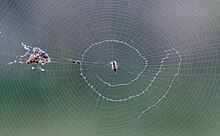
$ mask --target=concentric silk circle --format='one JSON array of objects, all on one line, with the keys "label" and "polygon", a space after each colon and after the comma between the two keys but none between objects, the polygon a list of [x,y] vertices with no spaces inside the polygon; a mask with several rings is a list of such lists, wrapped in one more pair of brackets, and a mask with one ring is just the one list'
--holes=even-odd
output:
[{"label": "concentric silk circle", "polygon": [[[124,53],[129,52],[129,56],[130,54],[131,58],[133,57],[140,57],[142,60],[144,64],[143,68],[135,77],[135,78],[129,80],[131,81],[124,83],[112,84],[105,81],[101,78],[98,75],[97,77],[100,81],[107,85],[111,87],[115,87],[124,85],[128,85],[132,83],[138,79],[145,70],[147,66],[147,59],[143,57],[139,51],[137,49],[130,45],[124,42],[116,40],[106,40],[104,41],[103,41],[93,44],[87,48],[85,52],[82,55],[82,61],[84,60],[84,57],[89,50],[91,48],[97,45],[99,45],[109,43],[117,43],[109,46],[113,46],[108,48],[115,48],[115,46],[126,46],[127,48],[131,48],[128,50],[134,50],[133,52],[131,51],[126,51],[126,49],[121,47],[122,48],[116,49],[118,48],[114,49],[117,51],[112,51],[113,53],[115,52],[120,52],[114,55],[115,54],[111,54],[113,55],[109,58],[106,59],[112,59],[113,62],[114,58],[121,58],[119,55]],[[128,69],[129,68],[129,64],[132,65],[132,62],[128,62],[132,60],[127,56],[127,59],[123,59],[124,63],[128,64],[126,68],[126,66],[121,66]],[[83,73],[82,63],[81,62],[80,69],[81,73],[80,74],[82,75],[86,82],[88,82],[86,79],[86,78]],[[105,61],[106,65],[108,65],[108,61],[110,66],[110,60],[96,60],[99,61]],[[96,58],[102,59],[101,55]],[[139,55],[134,55],[134,51],[138,54]],[[108,55],[107,52],[105,52],[102,54]],[[102,48],[106,48],[105,46]],[[125,53],[124,57],[126,55]],[[88,86],[92,87],[90,85]],[[126,75],[121,75],[124,76]],[[91,83],[87,83],[89,84]],[[121,49],[121,52],[120,51]],[[94,63],[95,65],[95,62]]]},{"label": "concentric silk circle", "polygon": [[[150,106],[143,110],[138,117],[138,119],[148,110],[152,108],[162,100],[166,95],[169,91],[176,77],[179,73],[180,67],[182,60],[181,56],[178,51],[173,48],[171,49],[165,50],[166,55],[165,57],[161,59],[161,63],[159,68],[158,71],[157,71],[149,84],[146,84],[146,88],[145,89],[140,91],[140,93],[131,95],[130,96],[118,99],[111,98],[100,93],[100,89],[96,89],[95,84],[96,83],[91,83],[91,81],[89,81],[88,77],[83,74],[85,70],[84,71],[83,64],[84,63],[80,63],[80,74],[83,78],[87,84],[97,95],[106,100],[112,102],[120,102],[127,101],[134,98],[138,97],[146,93],[153,84],[156,79],[161,72],[163,68],[163,64],[165,60],[169,58],[170,52],[174,51],[176,55],[179,59],[178,66],[176,72],[173,77],[168,87],[164,93],[161,98],[160,98],[156,101]],[[94,47],[99,45],[108,43],[109,42],[111,43],[124,44],[121,46],[126,46],[133,49],[145,63],[144,67],[141,72],[137,74],[137,76],[133,79],[130,80],[130,82],[124,83],[111,84],[111,83],[105,81],[97,75],[95,76],[99,79],[102,85],[103,84],[104,84],[109,87],[114,89],[120,86],[128,86],[138,80],[140,76],[142,76],[143,73],[147,67],[147,59],[143,56],[141,54],[136,48],[122,41],[114,40],[107,40],[99,42],[98,42],[91,45],[86,49],[82,55],[81,62],[85,61],[84,60],[84,58],[89,50]],[[94,65],[99,65],[101,60],[94,60],[94,58],[91,60],[86,60],[87,62],[91,61]],[[122,45],[101,45],[103,46],[99,48],[108,48],[108,47],[105,46],[113,46],[109,48],[112,48],[116,46],[120,46]],[[110,61],[108,57],[106,62],[106,60],[102,60],[102,63],[100,64],[106,64],[107,65]],[[103,59],[102,57],[96,56],[98,54],[95,54],[96,58],[101,59]],[[131,51],[130,56],[133,57],[134,57],[133,53]],[[121,47],[122,51],[126,52],[126,50],[122,48]],[[103,52],[103,54],[108,55],[107,52]],[[94,82],[94,78],[95,77],[91,78]],[[94,75],[95,72],[93,72],[93,77]],[[111,57],[110,57],[110,59],[114,59]],[[116,56],[117,55],[113,55],[111,56]],[[91,72],[90,70],[89,68],[89,72]],[[102,72],[101,75],[103,75]],[[125,61],[127,60],[122,60]]]},{"label": "concentric silk circle", "polygon": [[94,0],[1,0],[0,5],[0,136],[216,136],[220,135],[220,110],[219,106],[220,102],[220,30],[220,0],[214,0]]}]

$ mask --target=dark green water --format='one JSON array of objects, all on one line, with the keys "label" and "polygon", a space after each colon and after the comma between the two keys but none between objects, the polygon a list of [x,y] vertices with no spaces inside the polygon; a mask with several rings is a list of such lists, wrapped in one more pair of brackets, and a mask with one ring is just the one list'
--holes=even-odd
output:
[{"label": "dark green water", "polygon": [[[69,0],[0,0],[0,104],[0,136],[220,136],[220,27],[220,2],[216,0],[168,0],[164,1],[158,0],[139,0],[133,1],[121,0],[117,1],[111,0],[77,0],[73,1]],[[81,60],[82,55],[90,45],[105,40],[117,40],[125,42],[139,51],[148,61],[148,65],[137,81],[128,85],[116,87],[110,87],[99,80],[96,75],[113,84],[130,82],[142,70],[145,65],[143,60],[134,49],[117,43],[104,43],[104,45],[97,46],[86,52],[84,60],[90,62],[99,62],[106,63],[106,65],[98,65],[82,64],[83,73],[98,92],[104,96],[114,99],[121,99],[141,93],[151,82],[161,64],[161,60],[167,55],[164,51],[174,48],[179,54],[182,60],[179,66],[180,59],[175,51],[170,52],[169,58],[164,61],[162,71],[156,78],[149,90],[139,97],[121,102],[112,102],[102,98],[89,86],[80,74],[80,65],[72,64],[68,59]],[[17,56],[25,53],[21,43],[35,47],[39,47],[46,51],[54,62],[44,65],[45,72],[36,69],[31,71],[31,66],[17,63],[8,68],[4,66],[9,62],[14,60]],[[114,75],[109,64],[113,60],[118,61],[119,65],[118,73]],[[140,113],[156,103],[156,105],[146,112],[138,119]],[[174,73],[179,73],[174,80]],[[165,94],[165,98],[158,102]],[[180,66],[179,72],[176,70]]]}]

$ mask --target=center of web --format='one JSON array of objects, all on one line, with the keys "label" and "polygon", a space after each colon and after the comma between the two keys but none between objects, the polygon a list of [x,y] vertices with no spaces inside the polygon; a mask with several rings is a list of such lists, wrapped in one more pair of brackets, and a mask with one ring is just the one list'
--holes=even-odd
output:
[{"label": "center of web", "polygon": [[82,55],[82,61],[91,62],[96,62],[96,65],[89,65],[83,62],[81,66],[80,65],[81,70],[81,74],[89,80],[91,84],[96,83],[96,79],[97,79],[104,84],[108,86],[113,87],[123,86],[131,84],[137,80],[145,70],[147,66],[147,59],[134,47],[124,42],[116,40],[107,40],[99,42],[93,44],[88,47]]},{"label": "center of web", "polygon": [[[125,102],[131,100],[135,98],[139,98],[148,92],[152,88],[156,86],[164,86],[160,89],[156,88],[157,90],[151,92],[155,92],[156,97],[151,98],[147,97],[149,101],[146,108],[142,109],[138,118],[139,119],[145,112],[154,107],[166,96],[171,88],[174,81],[176,77],[179,73],[180,67],[182,60],[181,56],[177,50],[173,48],[165,50],[161,56],[160,61],[153,64],[159,64],[151,66],[147,72],[148,60],[141,54],[139,50],[132,46],[122,41],[116,40],[103,40],[105,41],[98,42],[91,45],[83,52],[82,57],[80,61],[80,74],[89,87],[100,97],[107,101],[116,103],[119,102]],[[161,79],[165,75],[169,75],[169,79],[165,81]],[[153,67],[154,73],[149,73],[150,70],[151,72]],[[176,65],[168,65],[174,63]],[[165,72],[162,75],[161,72]],[[158,79],[159,75],[161,77]],[[158,82],[155,81],[158,80]]]}]

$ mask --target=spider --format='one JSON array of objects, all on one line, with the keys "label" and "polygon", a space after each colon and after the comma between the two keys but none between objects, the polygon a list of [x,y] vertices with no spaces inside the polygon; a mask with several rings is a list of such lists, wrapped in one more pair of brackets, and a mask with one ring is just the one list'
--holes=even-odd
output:
[{"label": "spider", "polygon": [[111,64],[113,73],[116,74],[118,69],[117,61],[112,61]]}]

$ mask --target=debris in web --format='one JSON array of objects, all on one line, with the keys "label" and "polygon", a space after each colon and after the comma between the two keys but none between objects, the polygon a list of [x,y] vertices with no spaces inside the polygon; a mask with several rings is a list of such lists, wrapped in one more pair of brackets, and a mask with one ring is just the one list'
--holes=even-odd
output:
[{"label": "debris in web", "polygon": [[[32,65],[35,65],[31,68],[34,69],[36,68],[42,70],[40,71],[44,71],[46,70],[40,67],[46,64],[46,63],[50,63],[51,59],[48,54],[48,53],[43,50],[42,49],[38,47],[34,47],[28,46],[23,43],[22,44],[23,47],[26,51],[24,55],[17,56],[15,60],[8,63],[6,66],[9,67],[14,64],[16,63]],[[32,48],[32,52],[31,54],[31,50]]]}]

